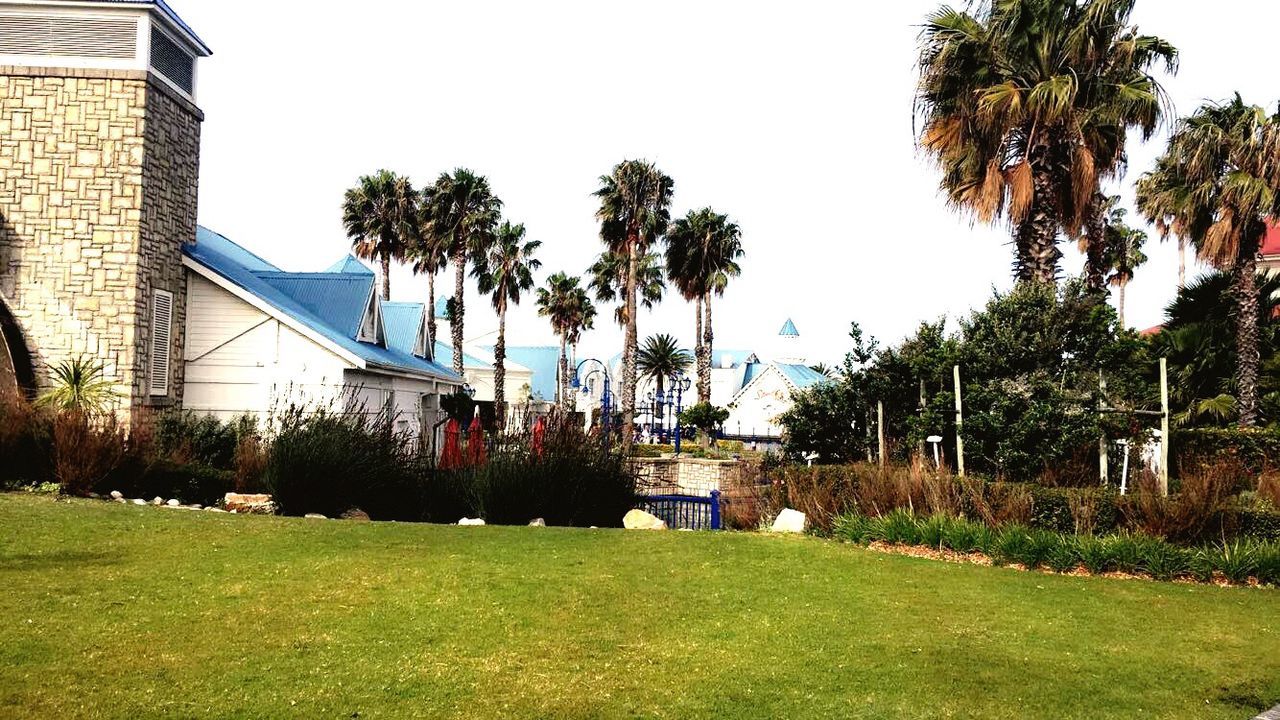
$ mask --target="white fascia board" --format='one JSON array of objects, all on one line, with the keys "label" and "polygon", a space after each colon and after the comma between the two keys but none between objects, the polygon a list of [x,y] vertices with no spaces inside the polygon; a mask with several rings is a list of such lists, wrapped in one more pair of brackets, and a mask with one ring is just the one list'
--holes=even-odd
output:
[{"label": "white fascia board", "polygon": [[183,262],[185,267],[273,318],[336,355],[357,369],[366,369],[367,365],[363,359],[338,345],[328,338],[247,290],[188,256],[184,255]]}]

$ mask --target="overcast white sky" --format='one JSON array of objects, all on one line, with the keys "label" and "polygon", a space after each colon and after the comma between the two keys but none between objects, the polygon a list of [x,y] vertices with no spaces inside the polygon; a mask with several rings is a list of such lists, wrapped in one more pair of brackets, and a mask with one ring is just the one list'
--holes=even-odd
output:
[{"label": "overcast white sky", "polygon": [[[1006,227],[973,226],[947,209],[936,191],[936,174],[914,148],[911,117],[917,25],[939,3],[929,0],[890,2],[542,2],[512,1],[312,3],[235,0],[169,0],[216,52],[199,67],[199,103],[207,114],[202,141],[200,221],[287,269],[314,271],[348,250],[338,211],[343,192],[358,176],[386,166],[424,185],[446,170],[465,165],[488,176],[511,220],[525,223],[531,238],[542,240],[544,271],[583,272],[600,249],[591,196],[598,177],[624,158],[649,158],[676,180],[674,215],[706,204],[731,215],[744,230],[744,270],[715,309],[719,347],[764,348],[788,316],[795,318],[811,361],[835,362],[844,354],[850,319],[887,342],[909,333],[920,320],[963,313],[1010,284]],[[1261,0],[1140,0],[1134,19],[1144,31],[1164,36],[1182,50],[1182,71],[1165,82],[1181,114],[1239,89],[1248,101],[1273,106],[1280,97],[1274,47],[1280,4]],[[1129,287],[1129,320],[1136,328],[1157,324],[1176,283],[1176,251],[1152,239],[1146,252],[1152,258]],[[640,319],[640,335],[669,331],[691,343],[692,309],[674,296]],[[551,345],[555,339],[528,299],[509,322],[510,343]],[[587,353],[612,355],[621,338],[607,309],[582,344]],[[1132,199],[1131,183],[1163,148],[1163,136],[1144,147],[1132,143],[1130,176],[1116,188]],[[425,299],[425,280],[402,269],[393,274],[393,299]],[[472,289],[468,302],[468,337],[496,324]],[[1069,247],[1065,268],[1079,272],[1080,255]]]}]

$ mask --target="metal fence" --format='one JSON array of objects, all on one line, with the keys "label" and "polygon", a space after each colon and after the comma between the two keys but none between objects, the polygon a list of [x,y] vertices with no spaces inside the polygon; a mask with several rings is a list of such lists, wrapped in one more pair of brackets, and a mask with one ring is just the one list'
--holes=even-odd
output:
[{"label": "metal fence", "polygon": [[663,520],[670,529],[722,530],[720,490],[712,490],[709,496],[701,496],[666,494],[658,495],[645,495],[638,498],[637,506]]}]

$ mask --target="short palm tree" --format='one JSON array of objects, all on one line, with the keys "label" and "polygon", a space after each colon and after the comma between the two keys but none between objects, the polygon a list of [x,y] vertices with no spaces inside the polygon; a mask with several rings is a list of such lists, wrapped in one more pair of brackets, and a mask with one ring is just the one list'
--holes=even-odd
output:
[{"label": "short palm tree", "polygon": [[408,249],[416,243],[420,226],[418,220],[418,196],[408,179],[386,170],[379,170],[375,174],[360,177],[357,185],[347,190],[344,196],[342,215],[343,224],[357,257],[378,261],[381,272],[381,298],[390,300],[390,270],[392,261],[402,259]]},{"label": "short palm tree", "polygon": [[593,327],[596,310],[586,290],[580,286],[580,279],[558,271],[547,278],[545,287],[537,288],[538,314],[549,319],[553,329],[560,339],[559,376],[557,386],[557,401],[563,411],[571,410],[569,384],[569,370],[567,348],[579,342],[582,332]]},{"label": "short palm tree", "polygon": [[542,265],[534,256],[541,243],[540,241],[525,241],[525,225],[503,222],[497,229],[493,243],[473,258],[473,273],[477,279],[480,292],[491,296],[493,305],[498,315],[498,331],[494,351],[494,401],[497,421],[501,425],[505,419],[505,333],[508,304],[519,304],[522,294],[534,287],[533,272]]},{"label": "short palm tree", "polygon": [[1117,314],[1121,327],[1125,327],[1125,305],[1127,284],[1133,279],[1136,269],[1145,263],[1148,259],[1142,249],[1147,239],[1146,232],[1128,226],[1124,221],[1128,211],[1123,208],[1111,207],[1106,224],[1106,243],[1103,262],[1108,272],[1107,282],[1117,288]]},{"label": "short palm tree", "polygon": [[[1100,183],[1123,167],[1126,130],[1138,128],[1146,139],[1156,132],[1168,101],[1150,69],[1162,62],[1170,73],[1176,69],[1177,49],[1158,37],[1141,35],[1128,23],[1135,0],[976,0],[964,11],[944,6],[929,16],[921,33],[916,109],[921,129],[920,144],[942,169],[941,185],[951,204],[988,223],[1006,217],[1012,225],[1015,276],[1022,281],[1054,283],[1061,253],[1057,245],[1060,231],[1076,236],[1084,228],[1100,241],[1103,213],[1096,205]],[[1088,252],[1093,258],[1090,284],[1100,289],[1098,242],[1090,241]]]},{"label": "short palm tree", "polygon": [[1257,262],[1269,219],[1280,216],[1280,115],[1269,115],[1258,106],[1246,105],[1238,94],[1230,101],[1206,104],[1190,116],[1179,121],[1156,168],[1139,179],[1137,188],[1138,208],[1162,229],[1187,238],[1204,261],[1232,274],[1235,305],[1235,384],[1239,426],[1248,427],[1258,424],[1260,352]]},{"label": "short palm tree", "polygon": [[601,238],[608,249],[627,259],[623,296],[626,321],[624,336],[621,401],[623,451],[630,447],[634,430],[634,415],[636,395],[636,356],[638,348],[637,301],[640,259],[646,255],[650,246],[663,236],[670,220],[670,208],[675,182],[651,163],[643,160],[626,160],[615,166],[610,173],[599,178],[600,186],[594,193],[600,204],[595,216],[601,225]]},{"label": "short palm tree", "polygon": [[710,402],[711,357],[714,338],[712,319],[712,295],[723,295],[730,278],[740,275],[739,259],[743,256],[740,228],[725,215],[707,208],[690,212],[671,224],[667,234],[666,263],[668,275],[684,297],[695,296],[696,328],[695,356],[698,372],[698,402]]},{"label": "short palm tree", "polygon": [[452,340],[453,371],[461,376],[463,372],[464,299],[467,258],[483,251],[492,240],[499,220],[502,203],[493,193],[486,178],[464,168],[458,168],[451,173],[443,173],[424,193],[424,201],[427,206],[425,231],[427,236],[445,248],[455,265],[455,289],[450,311],[450,325]]},{"label": "short palm tree", "polygon": [[109,413],[120,396],[113,382],[106,378],[103,362],[83,357],[78,357],[62,361],[51,367],[51,386],[36,399],[37,405],[63,411],[80,413],[90,417],[100,417]]},{"label": "short palm tree", "polygon": [[[640,376],[650,378],[654,381],[656,393],[660,396],[664,393],[665,379],[674,375],[682,375],[694,361],[688,352],[680,348],[675,338],[668,334],[659,334],[647,337],[637,356],[637,365]],[[655,408],[654,416],[658,419],[662,419],[662,406],[659,402]]]},{"label": "short palm tree", "polygon": [[[590,278],[589,287],[598,302],[615,303],[625,292],[627,260],[619,254],[606,250],[588,269],[587,274]],[[638,303],[646,309],[651,309],[661,302],[666,289],[660,257],[655,253],[647,253],[640,258],[637,269]],[[620,305],[615,311],[615,319],[618,325],[625,328],[627,324],[626,305]]]}]

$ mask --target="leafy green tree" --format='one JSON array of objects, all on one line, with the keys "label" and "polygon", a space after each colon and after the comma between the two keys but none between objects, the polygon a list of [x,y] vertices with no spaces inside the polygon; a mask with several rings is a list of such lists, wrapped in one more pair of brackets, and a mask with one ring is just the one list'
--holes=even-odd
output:
[{"label": "leafy green tree", "polygon": [[714,437],[716,430],[730,417],[727,409],[715,406],[708,402],[700,402],[683,410],[678,417],[678,421],[682,427],[693,427],[700,431],[704,446]]},{"label": "leafy green tree", "polygon": [[1180,120],[1154,170],[1144,175],[1137,184],[1138,209],[1163,230],[1188,238],[1204,261],[1231,274],[1236,305],[1235,339],[1237,422],[1242,428],[1256,425],[1259,418],[1259,373],[1261,366],[1257,262],[1269,220],[1280,214],[1280,114],[1268,115],[1260,106],[1246,105],[1239,95],[1226,102],[1205,104],[1189,117]]},{"label": "leafy green tree", "polygon": [[740,274],[739,260],[744,254],[739,226],[725,215],[708,208],[702,208],[674,221],[668,230],[665,256],[668,276],[684,296],[695,300],[696,325],[695,357],[697,364],[699,401],[708,402],[710,398],[711,370],[711,356],[714,337],[712,321],[712,295],[723,295],[730,279]]},{"label": "leafy green tree", "polygon": [[[680,348],[675,338],[667,333],[647,337],[636,358],[640,376],[653,379],[657,395],[663,395],[665,379],[674,375],[682,375],[693,361],[688,352]],[[662,419],[662,405],[658,404],[655,411],[655,418]]]},{"label": "leafy green tree", "polygon": [[385,169],[359,178],[357,185],[345,191],[342,209],[342,222],[357,256],[379,262],[381,272],[381,298],[390,300],[390,269],[392,261],[403,259],[407,251],[417,243],[420,229],[419,216],[419,198],[408,179]]},{"label": "leafy green tree", "polygon": [[665,232],[670,221],[670,208],[675,182],[651,163],[643,160],[626,160],[615,166],[610,173],[599,178],[600,186],[594,193],[600,203],[596,216],[601,226],[601,239],[609,250],[627,259],[623,296],[626,320],[624,336],[621,402],[623,450],[628,453],[634,431],[634,415],[636,395],[636,357],[638,349],[637,300],[640,260]]},{"label": "leafy green tree", "polygon": [[477,278],[481,294],[489,294],[498,316],[498,332],[494,349],[494,399],[497,422],[502,426],[506,417],[505,398],[506,315],[509,304],[518,304],[523,294],[534,287],[533,273],[542,263],[533,256],[541,245],[540,241],[526,241],[524,225],[504,222],[498,227],[493,243],[475,255],[473,262],[473,273]]},{"label": "leafy green tree", "polygon": [[486,178],[464,168],[457,168],[451,173],[443,173],[423,194],[426,221],[424,231],[429,241],[444,248],[455,264],[455,288],[449,312],[452,339],[453,371],[463,375],[464,299],[467,258],[483,253],[493,240],[500,215],[502,203],[493,193]]},{"label": "leafy green tree", "polygon": [[928,16],[921,34],[916,104],[922,147],[942,169],[941,186],[953,206],[974,214],[983,223],[1005,218],[1012,224],[1017,279],[1052,284],[1058,272],[1058,235],[1088,232],[1087,254],[1094,257],[1089,285],[1101,289],[1100,259],[1102,212],[1097,203],[1100,184],[1124,165],[1126,131],[1136,129],[1147,139],[1156,131],[1168,101],[1150,70],[1160,62],[1171,72],[1176,69],[1177,49],[1158,37],[1139,34],[1129,22],[1134,0],[974,0],[964,11],[945,6]]},{"label": "leafy green tree", "polygon": [[558,271],[547,279],[546,286],[537,289],[538,314],[549,319],[554,330],[560,339],[559,375],[557,389],[557,400],[562,410],[570,411],[569,371],[567,348],[578,343],[582,332],[593,327],[596,310],[587,292],[579,285],[580,279]]}]

